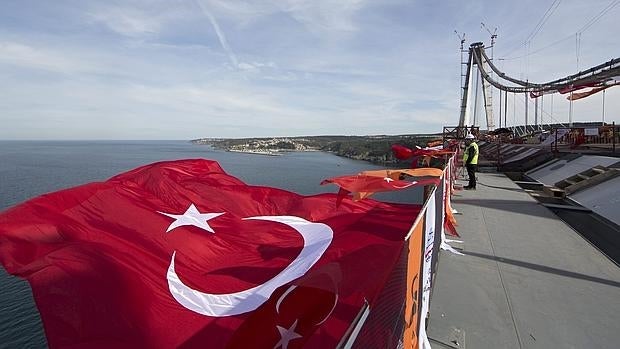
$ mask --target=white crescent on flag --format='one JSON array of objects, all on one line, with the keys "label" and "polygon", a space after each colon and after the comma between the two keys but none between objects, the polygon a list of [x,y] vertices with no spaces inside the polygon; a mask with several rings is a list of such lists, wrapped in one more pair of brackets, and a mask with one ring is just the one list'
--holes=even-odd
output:
[{"label": "white crescent on flag", "polygon": [[294,261],[290,264],[277,275],[263,284],[238,292],[223,294],[214,294],[202,292],[192,288],[182,282],[175,270],[175,262],[176,250],[172,255],[167,274],[167,279],[170,292],[177,302],[187,309],[206,316],[220,317],[237,315],[253,311],[265,302],[277,288],[302,276],[318,261],[331,243],[333,236],[332,230],[327,224],[311,222],[299,217],[291,216],[256,216],[243,219],[250,220],[261,220],[277,222],[288,226],[294,229],[302,236],[304,243],[302,250]]}]

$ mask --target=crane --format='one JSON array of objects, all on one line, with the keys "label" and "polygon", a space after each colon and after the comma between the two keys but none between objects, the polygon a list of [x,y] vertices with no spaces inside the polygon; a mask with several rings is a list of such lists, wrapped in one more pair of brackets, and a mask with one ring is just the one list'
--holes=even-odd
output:
[{"label": "crane", "polygon": [[492,48],[494,46],[495,40],[497,37],[498,36],[497,33],[498,28],[496,26],[493,31],[493,32],[490,31],[486,25],[482,22],[481,23],[481,28],[485,29],[491,36],[491,43],[490,47]]}]

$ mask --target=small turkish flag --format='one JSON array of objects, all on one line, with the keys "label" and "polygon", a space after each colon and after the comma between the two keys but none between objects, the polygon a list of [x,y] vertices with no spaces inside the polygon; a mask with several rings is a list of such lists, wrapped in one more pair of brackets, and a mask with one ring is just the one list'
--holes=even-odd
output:
[{"label": "small turkish flag", "polygon": [[448,149],[443,149],[443,147],[427,148],[418,148],[413,150],[404,146],[397,144],[391,145],[391,148],[393,153],[396,158],[400,160],[406,160],[414,157],[414,162],[412,168],[416,167],[415,165],[416,159],[422,156],[438,157],[442,155],[452,155],[454,152]]},{"label": "small turkish flag", "polygon": [[93,183],[42,196],[0,213],[0,262],[9,273],[27,279],[31,286],[50,347],[97,348],[199,348],[300,348],[334,348],[351,325],[366,299],[372,305],[397,261],[405,242],[404,238],[420,210],[419,206],[380,203],[372,200],[344,203],[336,208],[336,194],[324,194],[306,197],[274,188],[250,186],[224,172],[217,162],[206,160],[179,160],[148,165],[114,177],[104,182]]},{"label": "small turkish flag", "polygon": [[410,148],[397,144],[393,144],[391,147],[393,153],[396,158],[400,160],[405,160],[410,158],[413,156],[413,152]]},{"label": "small turkish flag", "polygon": [[[411,181],[397,179],[393,179],[389,173],[385,177],[377,176],[374,174],[366,174],[362,173],[357,175],[348,175],[326,179],[321,182],[321,185],[330,184],[335,184],[341,188],[339,192],[339,203],[342,201],[343,197],[349,193],[353,193],[353,200],[357,201],[368,197],[377,192],[384,192],[402,190],[417,186],[436,185],[439,183],[440,179],[436,177],[425,178]],[[393,173],[406,173],[402,171]]]}]

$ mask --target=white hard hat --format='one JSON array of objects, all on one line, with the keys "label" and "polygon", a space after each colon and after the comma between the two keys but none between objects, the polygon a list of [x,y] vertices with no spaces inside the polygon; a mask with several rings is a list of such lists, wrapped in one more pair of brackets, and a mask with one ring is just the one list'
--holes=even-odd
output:
[{"label": "white hard hat", "polygon": [[469,133],[468,133],[465,138],[466,139],[475,139],[475,136],[473,134]]}]

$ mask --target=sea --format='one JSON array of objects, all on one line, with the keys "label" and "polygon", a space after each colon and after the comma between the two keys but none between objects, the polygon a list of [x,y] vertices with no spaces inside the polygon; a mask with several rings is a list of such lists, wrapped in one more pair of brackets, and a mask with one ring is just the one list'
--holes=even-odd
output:
[{"label": "sea", "polygon": [[[273,156],[222,151],[207,145],[196,144],[186,141],[0,141],[0,212],[20,203],[43,194],[91,182],[102,181],[121,173],[146,164],[166,160],[203,158],[218,161],[225,171],[250,185],[271,186],[305,195],[329,192],[337,193],[338,188],[333,185],[319,185],[326,178],[357,173],[361,171],[385,168],[368,162],[349,159],[318,151],[302,152],[286,152],[279,156]],[[40,317],[36,308],[29,285],[26,281],[10,275],[0,266],[0,348],[47,348]],[[374,198],[383,201],[405,203],[421,203],[423,193],[419,187],[407,191],[375,194]]]}]

